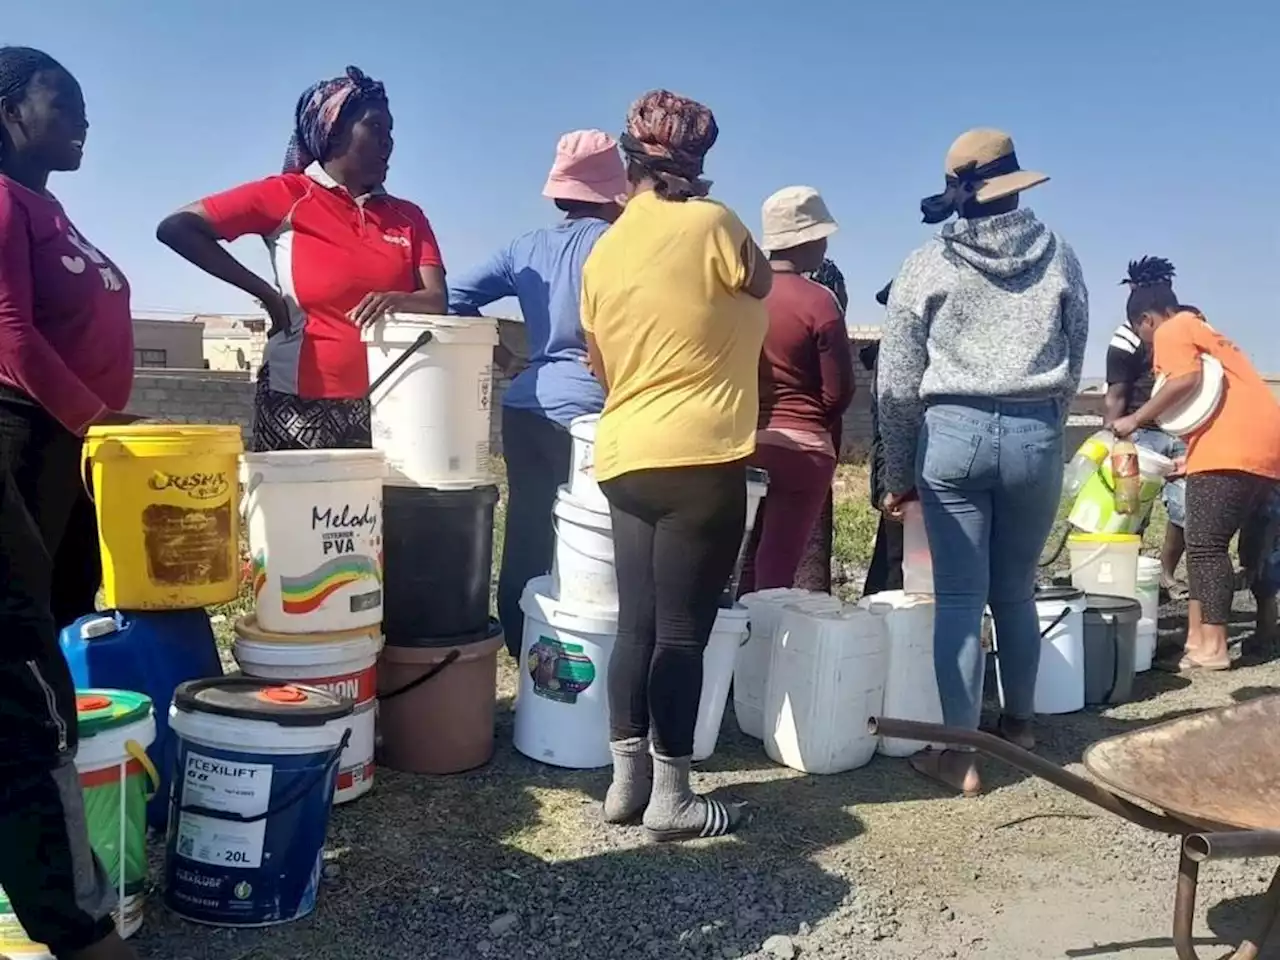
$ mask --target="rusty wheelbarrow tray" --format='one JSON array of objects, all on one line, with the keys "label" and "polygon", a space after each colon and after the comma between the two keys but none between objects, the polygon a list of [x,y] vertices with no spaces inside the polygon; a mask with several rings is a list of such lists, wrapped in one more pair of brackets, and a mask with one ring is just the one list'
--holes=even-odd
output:
[{"label": "rusty wheelbarrow tray", "polygon": [[[1100,741],[1087,749],[1082,760],[1094,779],[1083,778],[995,736],[979,732],[888,718],[872,718],[871,732],[890,737],[974,748],[1031,774],[1141,827],[1183,838],[1175,903],[1173,938],[1178,960],[1199,960],[1192,936],[1200,864],[1210,860],[1280,855],[1280,694],[1270,696],[1169,721]],[[1262,912],[1253,935],[1223,960],[1256,960],[1280,913],[1280,868],[1265,894]]]}]

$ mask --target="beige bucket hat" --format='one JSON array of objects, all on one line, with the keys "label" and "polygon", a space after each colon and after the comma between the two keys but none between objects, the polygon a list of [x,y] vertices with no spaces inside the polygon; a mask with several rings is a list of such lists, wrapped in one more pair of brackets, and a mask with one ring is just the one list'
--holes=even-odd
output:
[{"label": "beige bucket hat", "polygon": [[1005,132],[990,128],[976,128],[966,132],[956,139],[947,152],[944,166],[947,188],[944,193],[922,200],[921,207],[927,223],[937,223],[958,212],[965,202],[971,199],[981,203],[989,203],[1029,189],[1050,180],[1049,176],[1039,172],[1023,170],[1019,163],[1012,138]]},{"label": "beige bucket hat", "polygon": [[838,226],[818,191],[810,186],[790,186],[777,191],[766,200],[762,207],[762,248],[770,252],[794,248],[810,242],[826,238],[837,232]]}]

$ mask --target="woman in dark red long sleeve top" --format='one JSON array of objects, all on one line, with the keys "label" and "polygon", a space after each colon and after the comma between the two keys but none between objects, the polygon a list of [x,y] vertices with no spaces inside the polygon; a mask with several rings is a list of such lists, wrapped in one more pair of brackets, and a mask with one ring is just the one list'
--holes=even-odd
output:
[{"label": "woman in dark red long sleeve top", "polygon": [[803,275],[821,267],[835,223],[817,192],[808,187],[790,187],[777,193],[764,204],[765,243],[774,273],[774,285],[765,303],[771,321],[760,360],[760,409],[756,452],[751,463],[769,473],[769,489],[753,562],[744,578],[743,590],[792,586],[807,543],[826,501],[838,457],[833,430],[854,396],[853,364],[843,309],[830,290]]}]

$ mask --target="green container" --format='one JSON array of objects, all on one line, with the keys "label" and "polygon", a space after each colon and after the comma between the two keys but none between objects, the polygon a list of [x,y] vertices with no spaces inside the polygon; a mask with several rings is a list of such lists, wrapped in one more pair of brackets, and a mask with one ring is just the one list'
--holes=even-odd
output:
[{"label": "green container", "polygon": [[1139,511],[1123,515],[1115,511],[1114,486],[1109,462],[1104,462],[1085,483],[1077,496],[1068,519],[1073,526],[1086,533],[1109,534],[1138,534],[1144,529],[1152,508],[1164,485],[1163,479],[1143,474],[1141,479]]}]

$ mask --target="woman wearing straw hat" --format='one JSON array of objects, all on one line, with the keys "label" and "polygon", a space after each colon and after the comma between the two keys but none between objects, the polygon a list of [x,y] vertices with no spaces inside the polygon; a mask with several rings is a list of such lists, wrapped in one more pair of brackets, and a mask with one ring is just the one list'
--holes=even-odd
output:
[{"label": "woman wearing straw hat", "polygon": [[[934,636],[935,664],[945,723],[953,727],[978,728],[985,666],[980,637],[983,608],[990,604],[998,633],[1005,704],[998,731],[1023,747],[1035,746],[1030,727],[1041,643],[1034,594],[1038,559],[1057,512],[1062,482],[1063,424],[1080,378],[1088,331],[1088,299],[1080,267],[1072,249],[1018,202],[1021,193],[1048,180],[1046,175],[1021,169],[1011,138],[1000,131],[976,128],[956,139],[945,160],[945,191],[920,203],[926,224],[958,218],[908,258],[890,289],[878,384],[885,463],[885,512],[898,516],[905,501],[919,495],[932,553],[937,611]],[[948,750],[923,753],[912,761],[917,770],[970,796],[982,790],[973,753]]]},{"label": "woman wearing straw hat", "polygon": [[759,526],[761,531],[742,584],[742,591],[793,586],[804,551],[830,488],[838,454],[834,431],[854,393],[853,367],[843,309],[832,291],[806,276],[822,267],[829,238],[838,227],[817,190],[807,186],[793,186],[777,191],[762,205],[763,247],[769,254],[774,283],[765,303],[770,322],[759,366],[760,409],[753,465],[769,473],[769,492]]},{"label": "woman wearing straw hat", "polygon": [[[580,315],[582,270],[589,253],[621,211],[618,201],[629,187],[616,140],[600,130],[579,130],[562,135],[543,193],[566,215],[559,223],[518,236],[482,265],[449,284],[450,311],[478,317],[481,308],[506,297],[518,298],[529,347],[528,364],[519,371],[502,397],[502,435],[508,482],[508,503],[497,603],[509,653],[518,658],[523,634],[522,592],[529,580],[550,572],[554,548],[552,511],[559,487],[569,481],[572,440],[568,428],[574,418],[602,411],[605,392],[589,371]],[[498,356],[509,373],[514,371],[513,356]]]}]

